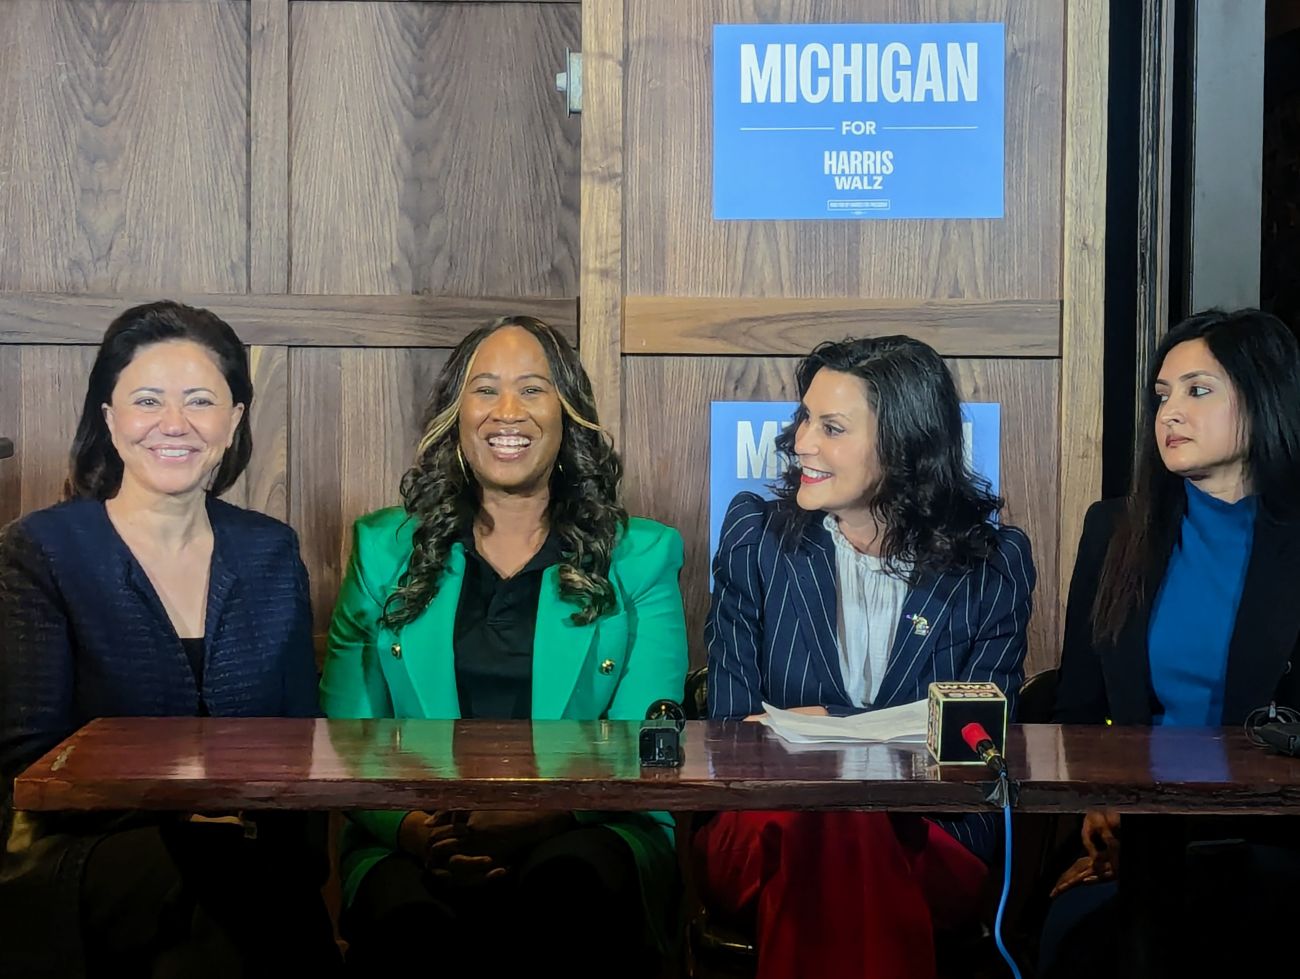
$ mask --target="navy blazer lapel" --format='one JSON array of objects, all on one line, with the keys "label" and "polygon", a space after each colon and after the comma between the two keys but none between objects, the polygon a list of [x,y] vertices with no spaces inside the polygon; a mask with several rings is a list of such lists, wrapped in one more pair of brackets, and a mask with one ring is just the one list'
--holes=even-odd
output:
[{"label": "navy blazer lapel", "polygon": [[[205,613],[205,648],[209,651],[227,600],[238,577],[236,566],[228,556],[236,547],[232,544],[228,527],[220,511],[212,506],[209,497],[208,512],[213,534],[213,549],[209,572],[208,596]],[[158,617],[163,628],[172,627],[170,617],[154,585],[126,543],[112,526],[105,509],[103,516],[113,546],[119,553],[125,583],[139,594]]]},{"label": "navy blazer lapel", "polygon": [[829,685],[840,702],[847,706],[849,702],[839,662],[837,630],[837,616],[838,588],[831,537],[815,515],[805,531],[799,546],[794,552],[781,552],[780,558],[785,561],[794,578],[794,590],[798,614],[797,619],[806,654],[817,670],[823,683]]},{"label": "navy blazer lapel", "polygon": [[209,656],[227,600],[238,578],[236,567],[229,558],[232,548],[227,527],[218,512],[209,506],[209,514],[214,536],[210,569],[205,624],[205,648]]},{"label": "navy blazer lapel", "polygon": [[170,618],[152,582],[143,568],[128,549],[123,561],[123,580],[138,596],[158,619],[160,625],[165,629],[170,626]]},{"label": "navy blazer lapel", "polygon": [[1251,554],[1229,648],[1223,708],[1223,724],[1242,723],[1252,709],[1266,705],[1274,698],[1277,685],[1295,651],[1300,625],[1300,523],[1283,523],[1270,517],[1261,509],[1256,519]]},{"label": "navy blazer lapel", "polygon": [[934,648],[937,638],[944,631],[959,589],[969,572],[942,574],[923,571],[910,591],[904,604],[901,620],[897,624],[888,664],[875,701],[875,706],[886,706],[906,687],[926,661],[925,653]]},{"label": "navy blazer lapel", "polygon": [[[110,548],[116,552],[123,585],[133,591],[155,617],[161,630],[160,635],[166,636],[168,628],[174,632],[169,615],[153,583],[144,569],[108,517],[106,507],[100,504]],[[184,655],[178,642],[175,651],[182,660]]]}]

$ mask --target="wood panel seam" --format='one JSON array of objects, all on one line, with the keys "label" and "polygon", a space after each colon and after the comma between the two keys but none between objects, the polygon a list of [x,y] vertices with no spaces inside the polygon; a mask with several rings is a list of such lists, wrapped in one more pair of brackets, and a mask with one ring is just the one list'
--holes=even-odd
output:
[{"label": "wood panel seam", "polygon": [[624,354],[680,354],[801,355],[824,339],[842,336],[876,336],[905,333],[927,342],[944,355],[990,357],[995,356],[1041,358],[1059,356],[1061,302],[1053,300],[988,300],[805,298],[755,298],[627,296],[624,303]]},{"label": "wood panel seam", "polygon": [[1107,118],[1108,10],[1105,0],[1069,0],[1067,7],[1066,44],[1062,277],[1063,293],[1059,432],[1062,436],[1058,481],[1058,599],[1062,623],[1077,547],[1087,507],[1100,495],[1104,336]]},{"label": "wood panel seam", "polygon": [[[245,342],[253,345],[372,347],[451,347],[472,330],[506,311],[545,318],[572,342],[576,342],[577,304],[574,298],[469,297],[420,295],[394,296],[247,294],[178,294],[170,298],[210,310],[228,320]],[[157,299],[157,294],[0,293],[0,343],[45,344],[98,344],[103,336],[101,325],[126,306]]]}]

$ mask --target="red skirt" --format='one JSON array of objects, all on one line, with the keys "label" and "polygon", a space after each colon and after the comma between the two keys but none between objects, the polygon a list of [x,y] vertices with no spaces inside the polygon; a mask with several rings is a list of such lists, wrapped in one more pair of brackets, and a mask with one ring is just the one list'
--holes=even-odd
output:
[{"label": "red skirt", "polygon": [[970,924],[978,915],[988,874],[987,866],[950,835],[919,815],[835,811],[721,812],[695,833],[694,844],[700,890],[707,904],[732,917],[753,920],[758,938],[758,979],[837,975],[878,979],[931,979],[935,974],[934,932]]}]

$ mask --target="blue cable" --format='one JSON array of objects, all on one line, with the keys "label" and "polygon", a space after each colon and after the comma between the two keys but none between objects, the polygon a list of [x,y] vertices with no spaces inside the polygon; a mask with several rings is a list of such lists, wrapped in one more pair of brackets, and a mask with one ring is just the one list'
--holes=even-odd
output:
[{"label": "blue cable", "polygon": [[1004,878],[1002,892],[994,922],[994,937],[997,948],[1009,967],[1014,979],[1022,979],[1021,973],[1005,945],[1002,936],[1003,919],[1010,891],[1012,863],[1011,830],[1011,796],[1007,782],[1007,774],[1004,769],[1000,775],[1002,781],[1005,836],[1004,837]]}]

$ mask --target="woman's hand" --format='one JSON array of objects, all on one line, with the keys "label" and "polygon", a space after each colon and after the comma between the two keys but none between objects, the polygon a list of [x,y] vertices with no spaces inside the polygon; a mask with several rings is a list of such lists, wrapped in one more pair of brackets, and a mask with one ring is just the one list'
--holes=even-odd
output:
[{"label": "woman's hand", "polygon": [[1114,809],[1093,809],[1086,812],[1081,835],[1083,844],[1087,852],[1059,877],[1049,896],[1054,897],[1076,886],[1115,880],[1119,870],[1120,844],[1119,834],[1120,826],[1120,815]]},{"label": "woman's hand", "polygon": [[1115,879],[1115,869],[1106,861],[1095,862],[1091,856],[1083,855],[1058,878],[1050,893],[1050,897],[1055,898],[1060,894],[1077,886],[1106,882]]},{"label": "woman's hand", "polygon": [[435,878],[460,886],[472,886],[505,876],[511,862],[523,852],[575,824],[570,812],[504,811],[484,810],[469,812],[410,813],[399,828],[399,842],[403,849],[417,858]]},{"label": "woman's hand", "polygon": [[1112,865],[1117,872],[1120,846],[1119,834],[1120,828],[1120,814],[1113,809],[1107,809],[1091,809],[1086,812],[1082,830],[1082,841],[1089,857],[1095,861],[1104,860]]},{"label": "woman's hand", "polygon": [[443,811],[432,813],[424,811],[413,811],[406,814],[398,830],[398,847],[427,867],[431,849],[436,843],[461,836],[464,832],[464,819],[457,820],[454,813]]},{"label": "woman's hand", "polygon": [[[802,706],[804,707],[789,708],[790,712],[812,716],[829,716],[829,713],[825,707],[821,706]],[[744,721],[760,721],[765,715],[760,713],[747,716]]]},{"label": "woman's hand", "polygon": [[503,862],[509,861],[520,853],[575,825],[573,815],[567,811],[512,811],[481,810],[468,813],[465,822],[465,848],[467,852],[485,854]]},{"label": "woman's hand", "polygon": [[406,815],[399,827],[398,838],[399,848],[414,857],[432,876],[459,884],[475,884],[502,876],[506,873],[506,868],[497,864],[489,855],[466,852],[468,813],[448,811],[427,812],[413,811]]}]

